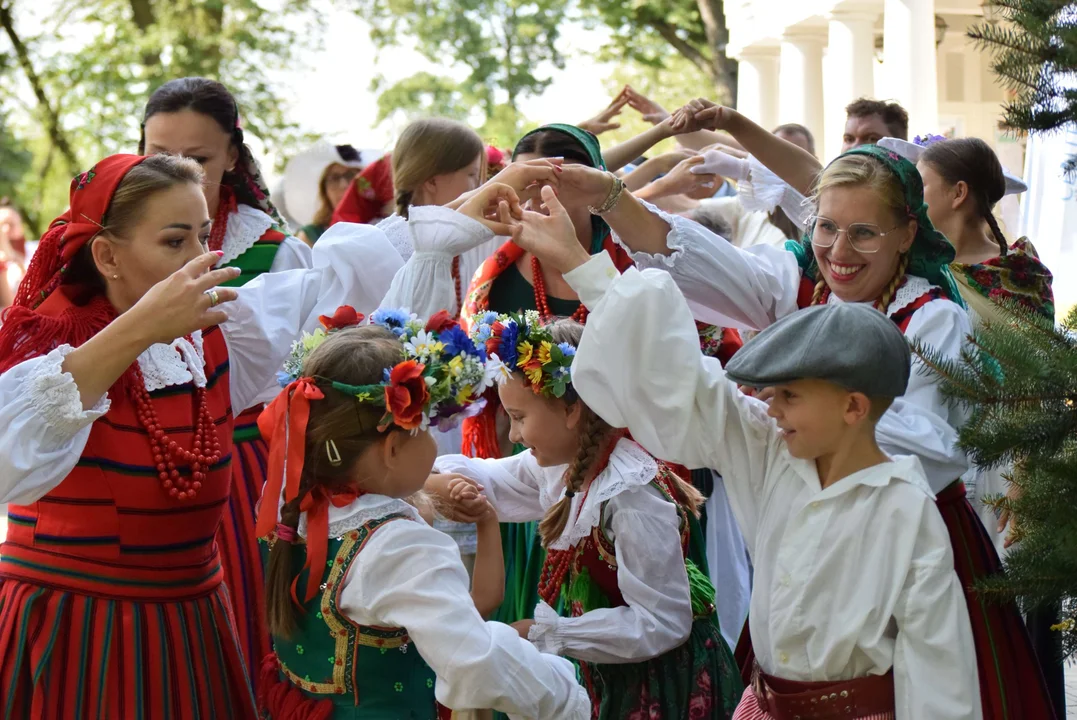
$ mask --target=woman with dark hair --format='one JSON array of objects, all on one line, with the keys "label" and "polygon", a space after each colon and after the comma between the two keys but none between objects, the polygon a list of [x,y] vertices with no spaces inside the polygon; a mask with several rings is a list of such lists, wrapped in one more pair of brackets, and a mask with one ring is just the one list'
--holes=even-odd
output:
[{"label": "woman with dark hair", "polygon": [[276,392],[275,376],[295,339],[321,315],[345,303],[369,314],[401,262],[380,232],[370,228],[318,244],[316,269],[263,275],[241,288],[221,287],[241,273],[237,268],[214,268],[221,256],[204,248],[212,231],[199,165],[189,158],[114,154],[72,181],[69,212],[50,226],[33,257],[0,332],[0,501],[8,504],[7,537],[0,549],[0,718],[256,718],[255,705],[234,622],[252,609],[233,605],[223,582],[218,528],[227,515],[233,464],[243,461],[233,450],[234,410]]},{"label": "woman with dark hair", "polygon": [[[236,267],[242,272],[228,285],[241,286],[263,273],[312,267],[311,250],[305,243],[287,234],[287,227],[272,204],[258,164],[244,140],[238,105],[233,95],[221,83],[203,78],[182,78],[163,84],[148,98],[141,127],[139,155],[174,154],[195,159],[204,169],[203,191],[213,223],[208,242],[209,249],[223,253],[217,268]],[[255,425],[264,401],[272,399],[272,394],[265,398],[256,398],[251,408],[235,408],[235,460],[232,464],[233,488],[218,538],[226,580],[235,608],[238,634],[252,680],[259,661],[270,651],[269,635],[264,623],[263,574],[259,549],[254,534],[255,506],[263,486],[268,453]]]}]

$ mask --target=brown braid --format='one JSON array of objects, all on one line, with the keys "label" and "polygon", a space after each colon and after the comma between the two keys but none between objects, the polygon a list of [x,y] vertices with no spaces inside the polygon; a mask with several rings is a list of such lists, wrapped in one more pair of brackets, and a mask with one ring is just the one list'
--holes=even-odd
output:
[{"label": "brown braid", "polygon": [[879,310],[885,314],[897,290],[901,285],[905,278],[909,261],[909,257],[908,253],[903,253],[900,257],[895,273],[891,281],[875,306]]},{"label": "brown braid", "polygon": [[[267,623],[271,634],[286,638],[291,637],[297,629],[297,609],[291,600],[290,589],[293,580],[291,551],[293,543],[279,536],[273,542],[269,555],[266,572],[267,599],[266,608]],[[300,479],[299,496],[281,506],[279,524],[295,532],[298,526],[301,500],[311,488],[311,474],[305,471]]]},{"label": "brown braid", "polygon": [[549,509],[539,525],[539,532],[543,546],[547,547],[561,535],[568,522],[571,503],[571,497],[568,493],[574,494],[580,491],[588,472],[592,470],[594,465],[606,443],[604,441],[612,434],[612,428],[607,423],[585,406],[581,406],[583,412],[579,429],[579,443],[576,457],[566,472],[565,480],[566,496]]},{"label": "brown braid", "polygon": [[413,200],[413,191],[398,190],[396,193],[396,208],[397,214],[406,219],[408,218],[408,212]]},{"label": "brown braid", "polygon": [[1008,253],[1009,247],[1007,242],[996,219],[992,213],[989,211],[985,214],[985,218],[995,238],[999,245],[1000,251],[1000,256],[1004,256]]}]

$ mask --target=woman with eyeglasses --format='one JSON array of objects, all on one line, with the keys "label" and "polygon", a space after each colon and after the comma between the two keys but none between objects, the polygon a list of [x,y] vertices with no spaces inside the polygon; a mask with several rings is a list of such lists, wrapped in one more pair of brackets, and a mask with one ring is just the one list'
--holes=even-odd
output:
[{"label": "woman with eyeglasses", "polygon": [[[801,162],[800,150],[727,108],[697,101],[682,110],[694,126],[729,131],[764,164],[798,190],[810,192],[813,211],[805,237],[782,248],[767,246],[739,249],[694,222],[660,212],[623,193],[603,217],[627,245],[637,266],[667,269],[689,301],[697,320],[756,332],[801,308],[816,304],[850,302],[870,304],[893,320],[910,340],[933,348],[947,357],[958,358],[972,327],[950,268],[955,249],[928,219],[922,180],[915,166],[894,152],[870,145],[846,152],[819,173],[817,161]],[[977,581],[1000,570],[1000,562],[987,532],[969,503],[961,479],[970,461],[957,445],[957,430],[966,419],[963,410],[946,403],[924,363],[916,358],[907,391],[881,419],[876,429],[879,445],[891,455],[917,455],[923,467],[954,545],[955,567],[965,591],[976,644],[984,718],[994,719],[1024,717],[1030,707],[1043,712],[1034,716],[1052,718],[1038,664],[1015,604],[986,600],[972,589]],[[596,173],[577,173],[568,179],[576,196],[593,205],[614,194],[618,180]],[[743,672],[750,672],[752,660],[745,645],[737,649]],[[811,667],[806,664],[793,673],[811,680]],[[822,626],[811,631],[828,635],[832,632]]]},{"label": "woman with eyeglasses", "polygon": [[332,148],[335,158],[329,161],[321,174],[318,185],[318,208],[309,224],[303,226],[296,236],[308,245],[313,246],[330,225],[334,210],[344,197],[347,190],[353,180],[363,168],[360,152],[350,145],[339,145]]}]

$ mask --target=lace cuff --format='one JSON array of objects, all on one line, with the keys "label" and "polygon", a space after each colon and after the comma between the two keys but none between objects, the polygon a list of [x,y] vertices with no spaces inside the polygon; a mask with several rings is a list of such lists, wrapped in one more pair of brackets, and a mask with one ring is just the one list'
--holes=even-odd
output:
[{"label": "lace cuff", "polygon": [[46,355],[30,373],[25,386],[33,405],[50,428],[58,435],[68,439],[109,411],[110,401],[106,393],[88,410],[84,409],[78,388],[71,374],[62,370],[63,359],[75,348],[63,344]]},{"label": "lace cuff", "polygon": [[494,237],[493,232],[477,221],[454,210],[440,206],[418,206],[410,208],[408,224],[411,228],[415,251],[436,254],[442,254],[452,257],[459,255],[478,246]]},{"label": "lace cuff", "polygon": [[556,655],[561,655],[563,650],[563,642],[558,636],[558,626],[562,619],[555,610],[543,601],[540,601],[535,610],[535,624],[528,630],[528,640],[534,644],[541,652]]},{"label": "lace cuff", "polygon": [[669,224],[670,230],[666,239],[667,246],[671,252],[667,255],[632,251],[615,232],[612,236],[614,241],[628,253],[635,264],[641,268],[651,268],[670,269],[676,266],[685,249],[684,234],[684,223],[694,223],[683,217],[670,214],[650,203],[642,200],[637,200],[650,212],[658,216]]},{"label": "lace cuff", "polygon": [[803,230],[806,226],[806,222],[812,211],[807,199],[757,160],[753,155],[749,159],[750,170],[748,179],[738,184],[738,195],[745,210],[771,212],[777,207],[781,208],[791,220]]}]

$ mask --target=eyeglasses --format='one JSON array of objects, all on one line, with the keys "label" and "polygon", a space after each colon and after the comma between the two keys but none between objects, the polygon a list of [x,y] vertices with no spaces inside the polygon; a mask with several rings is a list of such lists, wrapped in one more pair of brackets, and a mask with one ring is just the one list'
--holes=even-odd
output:
[{"label": "eyeglasses", "polygon": [[878,252],[881,248],[883,238],[900,228],[904,227],[906,223],[901,223],[885,231],[876,224],[868,223],[854,223],[845,228],[841,228],[834,220],[821,216],[814,216],[809,219],[808,226],[812,244],[818,247],[828,248],[834,245],[841,234],[845,233],[850,246],[857,252],[863,254],[872,254]]},{"label": "eyeglasses", "polygon": [[329,173],[326,177],[326,185],[339,184],[349,184],[360,172],[356,169],[352,169],[345,171],[340,171]]}]

